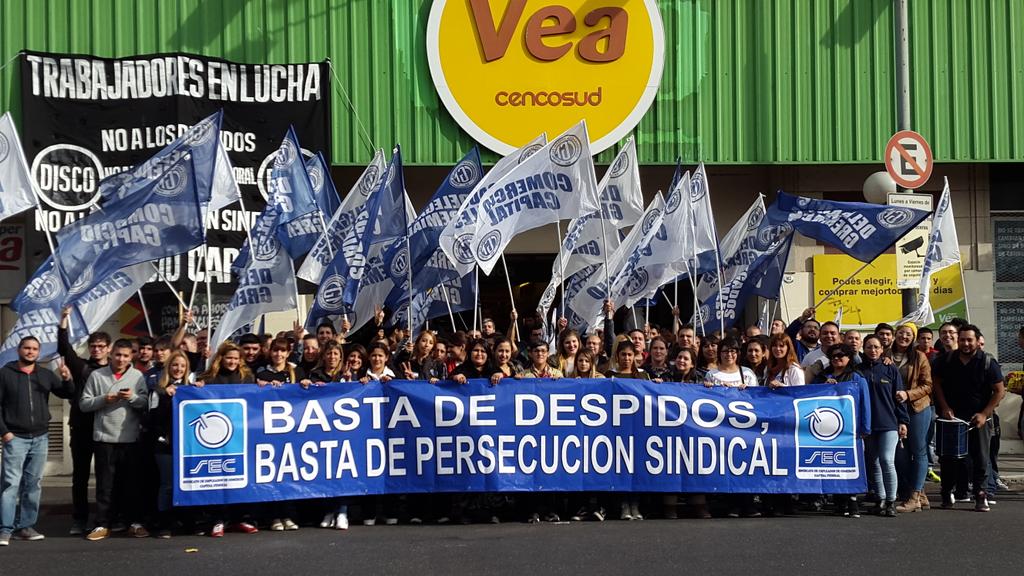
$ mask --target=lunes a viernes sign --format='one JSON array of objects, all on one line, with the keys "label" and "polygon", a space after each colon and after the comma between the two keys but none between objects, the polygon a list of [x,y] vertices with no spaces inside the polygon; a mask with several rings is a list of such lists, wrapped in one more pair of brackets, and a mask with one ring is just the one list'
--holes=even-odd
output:
[{"label": "lunes a viernes sign", "polygon": [[434,0],[427,26],[427,52],[433,82],[445,106],[461,127],[477,141],[500,154],[508,154],[541,132],[558,133],[586,118],[593,154],[610,147],[635,128],[655,98],[664,65],[664,29],[655,0],[553,0],[540,2],[523,0]]}]

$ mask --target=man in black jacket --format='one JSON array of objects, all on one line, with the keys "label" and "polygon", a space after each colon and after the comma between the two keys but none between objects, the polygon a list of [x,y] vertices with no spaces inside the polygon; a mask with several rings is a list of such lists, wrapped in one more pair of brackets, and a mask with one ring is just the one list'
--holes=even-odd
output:
[{"label": "man in black jacket", "polygon": [[0,546],[7,546],[12,537],[23,540],[40,540],[45,538],[34,529],[38,515],[43,471],[48,452],[49,396],[51,392],[61,398],[70,398],[75,391],[67,366],[61,365],[61,380],[51,371],[36,364],[40,347],[39,341],[33,336],[26,336],[19,341],[18,352],[19,359],[0,368],[0,440],[3,444],[0,484]]},{"label": "man in black jacket", "polygon": [[107,365],[111,338],[106,332],[94,332],[88,336],[89,359],[82,359],[74,350],[70,343],[68,332],[69,317],[71,309],[67,306],[63,311],[58,329],[58,352],[63,358],[65,365],[69,368],[74,384],[74,389],[69,420],[73,475],[72,482],[73,522],[69,535],[82,535],[86,530],[89,514],[88,485],[94,452],[93,435],[94,415],[83,413],[80,409],[79,404],[86,382],[92,371]]}]

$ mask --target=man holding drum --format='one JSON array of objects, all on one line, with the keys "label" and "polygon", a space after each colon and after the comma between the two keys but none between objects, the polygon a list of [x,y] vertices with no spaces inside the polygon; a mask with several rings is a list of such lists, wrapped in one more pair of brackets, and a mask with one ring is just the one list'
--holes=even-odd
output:
[{"label": "man holding drum", "polygon": [[[999,364],[992,356],[985,353],[979,346],[980,331],[976,326],[968,324],[959,329],[957,343],[957,350],[942,354],[936,360],[933,370],[933,389],[941,420],[961,421],[966,427],[968,453],[971,464],[970,473],[974,489],[976,511],[987,512],[989,507],[985,490],[989,466],[989,448],[993,430],[992,415],[1005,393],[1003,377]],[[958,477],[964,473],[965,459],[940,454],[942,473],[942,508],[952,508],[954,504],[952,492]]]}]

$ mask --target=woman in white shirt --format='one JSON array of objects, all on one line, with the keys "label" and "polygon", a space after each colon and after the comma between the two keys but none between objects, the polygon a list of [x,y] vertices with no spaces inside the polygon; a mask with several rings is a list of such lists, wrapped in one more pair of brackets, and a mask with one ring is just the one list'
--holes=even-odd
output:
[{"label": "woman in white shirt", "polygon": [[805,382],[804,372],[798,362],[794,344],[786,333],[772,335],[769,344],[769,356],[767,378],[768,386],[773,389],[781,387],[796,386],[803,386]]},{"label": "woman in white shirt", "polygon": [[748,368],[740,366],[738,362],[740,346],[738,341],[732,338],[727,338],[718,343],[718,359],[717,366],[708,373],[705,379],[705,387],[712,387],[716,386],[733,387],[741,389],[758,385],[757,378],[754,372]]}]

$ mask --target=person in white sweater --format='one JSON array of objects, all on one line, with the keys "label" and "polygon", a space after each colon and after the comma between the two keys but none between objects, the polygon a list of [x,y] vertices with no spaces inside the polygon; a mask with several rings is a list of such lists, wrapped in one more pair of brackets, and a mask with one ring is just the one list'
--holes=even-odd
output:
[{"label": "person in white sweater", "polygon": [[788,335],[784,333],[772,335],[769,344],[769,359],[766,380],[769,387],[774,388],[793,386],[801,386],[805,384],[804,372],[798,361],[794,344]]},{"label": "person in white sweater", "polygon": [[118,486],[117,513],[131,523],[129,534],[135,537],[147,537],[148,533],[141,523],[140,489],[136,466],[140,459],[137,453],[142,417],[148,405],[148,391],[143,373],[132,366],[132,346],[129,340],[120,339],[113,344],[109,365],[92,371],[87,381],[80,402],[82,412],[94,414],[93,439],[95,443],[95,463],[97,512],[95,528],[85,536],[90,541],[102,540],[109,535],[115,516],[112,504],[115,482]]}]

